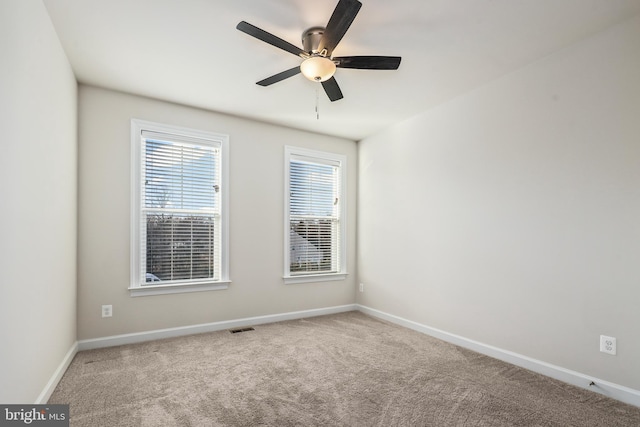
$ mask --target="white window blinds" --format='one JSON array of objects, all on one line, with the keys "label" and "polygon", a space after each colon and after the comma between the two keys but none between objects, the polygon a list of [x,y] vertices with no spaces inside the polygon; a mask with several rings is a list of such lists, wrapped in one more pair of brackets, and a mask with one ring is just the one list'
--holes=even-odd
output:
[{"label": "white window blinds", "polygon": [[294,276],[340,273],[342,268],[342,233],[341,166],[341,161],[327,158],[313,157],[307,155],[293,154],[289,157],[288,178],[288,250],[289,250],[287,275]]},{"label": "white window blinds", "polygon": [[141,282],[174,281],[185,281],[205,279],[218,280],[220,271],[220,240],[218,235],[220,228],[220,176],[219,147],[209,143],[197,142],[184,138],[143,131],[142,136],[144,158],[142,188],[141,229],[146,229],[140,245],[145,262]]},{"label": "white window blinds", "polygon": [[132,287],[167,285],[193,285],[216,282],[225,279],[223,256],[223,223],[222,142],[215,139],[200,138],[183,132],[159,131],[148,125],[137,130],[137,192],[137,212],[134,216],[136,241],[132,247],[136,252]]}]

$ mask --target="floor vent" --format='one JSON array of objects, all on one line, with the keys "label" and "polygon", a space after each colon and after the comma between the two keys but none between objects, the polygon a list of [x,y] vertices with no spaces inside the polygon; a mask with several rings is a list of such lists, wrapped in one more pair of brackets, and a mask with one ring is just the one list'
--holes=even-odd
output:
[{"label": "floor vent", "polygon": [[243,328],[229,329],[230,333],[234,334],[248,331],[252,331],[256,330],[252,327],[245,327],[247,328]]}]

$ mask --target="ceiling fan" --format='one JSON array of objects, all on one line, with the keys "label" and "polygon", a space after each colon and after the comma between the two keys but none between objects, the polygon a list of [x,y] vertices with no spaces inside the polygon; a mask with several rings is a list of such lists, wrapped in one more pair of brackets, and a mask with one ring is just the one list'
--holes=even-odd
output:
[{"label": "ceiling fan", "polygon": [[240,22],[235,28],[249,35],[304,59],[300,65],[262,80],[256,83],[261,86],[268,86],[301,73],[311,81],[321,82],[326,94],[332,102],[344,98],[337,81],[333,76],[337,68],[344,68],[378,70],[397,70],[400,64],[402,57],[392,56],[358,56],[332,57],[332,53],[351,25],[362,5],[359,0],[339,0],[328,22],[326,27],[313,27],[304,31],[302,35],[303,50],[296,46],[270,33],[244,21]]}]

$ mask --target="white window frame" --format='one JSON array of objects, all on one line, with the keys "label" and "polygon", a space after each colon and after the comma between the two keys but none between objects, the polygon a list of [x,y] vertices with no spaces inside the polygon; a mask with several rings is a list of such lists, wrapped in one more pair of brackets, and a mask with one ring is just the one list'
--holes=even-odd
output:
[{"label": "white window frame", "polygon": [[[284,257],[284,283],[288,284],[343,280],[347,278],[347,199],[347,157],[344,155],[290,146],[285,146],[284,155],[285,170],[284,177]],[[307,273],[299,275],[292,275],[290,269],[290,255],[291,251],[290,232],[290,163],[292,159],[302,159],[321,164],[340,164],[339,185],[340,190],[339,199],[339,229],[340,237],[337,249],[339,261],[338,272],[324,273]]]},{"label": "white window frame", "polygon": [[[130,284],[129,289],[131,297],[150,295],[168,294],[227,289],[230,282],[229,275],[229,196],[228,192],[229,184],[229,176],[228,135],[220,134],[158,123],[137,119],[131,119],[131,220],[130,231],[131,235],[130,276]],[[221,235],[220,246],[221,252],[219,280],[202,280],[204,281],[153,285],[146,283],[141,283],[142,261],[141,252],[141,217],[142,135],[143,131],[168,134],[178,140],[182,138],[186,140],[192,139],[203,140],[203,145],[207,143],[219,146],[220,152],[220,227]]]}]

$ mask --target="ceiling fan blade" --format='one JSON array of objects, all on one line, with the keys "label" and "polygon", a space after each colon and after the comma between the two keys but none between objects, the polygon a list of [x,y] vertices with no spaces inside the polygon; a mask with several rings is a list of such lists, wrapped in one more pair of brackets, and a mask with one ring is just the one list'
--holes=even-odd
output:
[{"label": "ceiling fan blade", "polygon": [[339,1],[332,15],[329,20],[319,44],[318,50],[322,52],[325,48],[327,52],[327,56],[331,56],[331,54],[351,25],[362,5],[361,1],[355,0],[339,0]]},{"label": "ceiling fan blade", "polygon": [[274,75],[256,83],[261,86],[268,86],[300,73],[300,66],[295,67],[290,69]]},{"label": "ceiling fan blade", "polygon": [[339,87],[337,82],[334,77],[327,80],[322,82],[322,85],[327,95],[332,102],[342,99],[343,95]]},{"label": "ceiling fan blade", "polygon": [[298,47],[270,33],[244,21],[242,21],[235,26],[239,30],[249,35],[295,55],[306,58],[308,54]]},{"label": "ceiling fan blade", "polygon": [[337,62],[336,66],[340,68],[367,69],[376,70],[397,70],[401,61],[401,57],[389,56],[349,56],[347,57],[336,57],[331,59],[335,62]]}]

